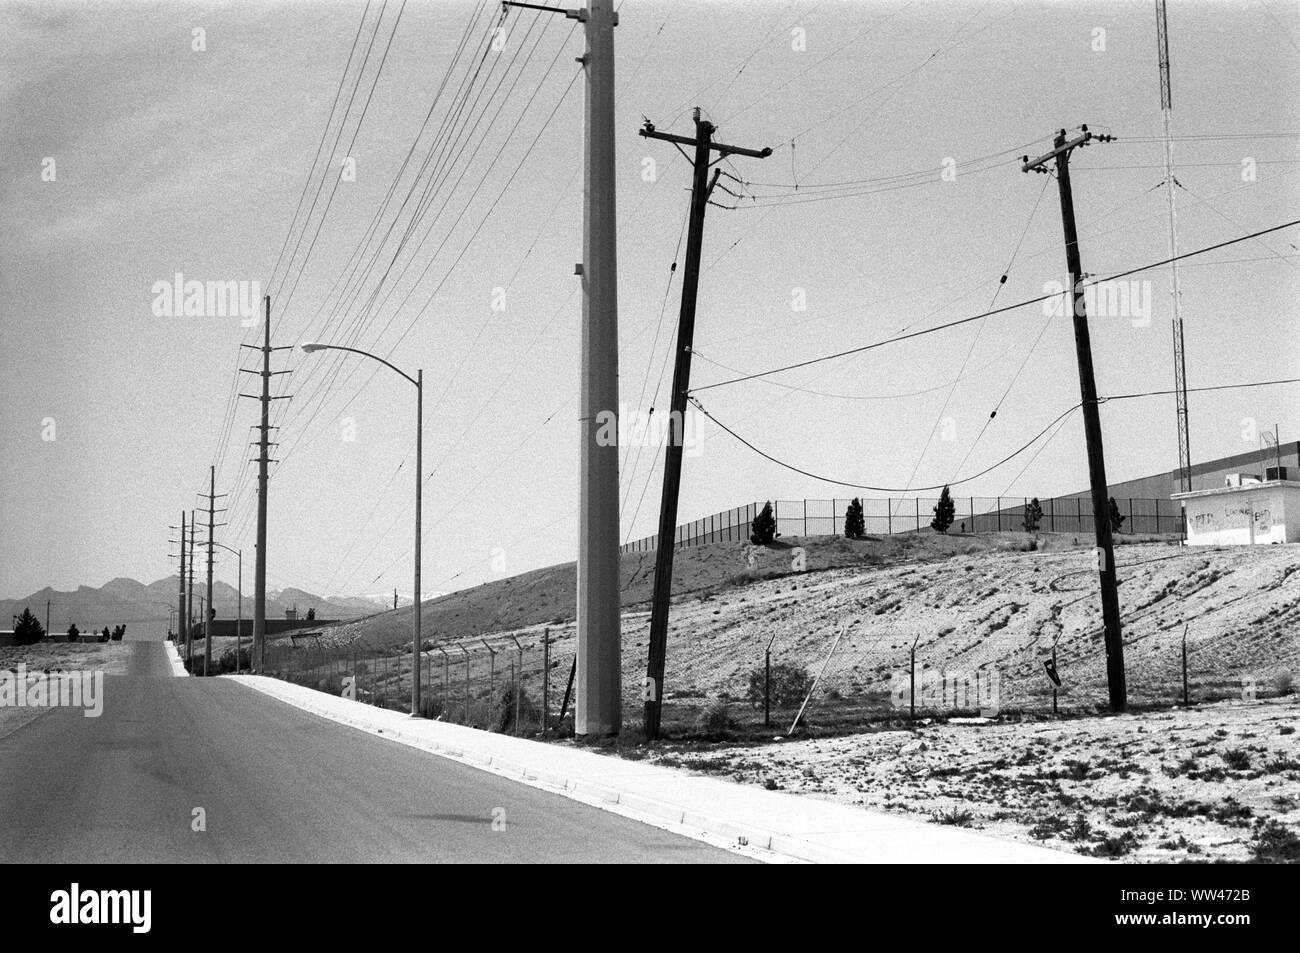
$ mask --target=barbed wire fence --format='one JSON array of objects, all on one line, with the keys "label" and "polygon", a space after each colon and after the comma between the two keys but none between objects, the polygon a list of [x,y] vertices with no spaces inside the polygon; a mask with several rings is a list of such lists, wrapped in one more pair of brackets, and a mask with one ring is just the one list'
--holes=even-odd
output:
[{"label": "barbed wire fence", "polygon": [[[420,655],[423,717],[520,735],[571,726],[575,638],[557,639],[549,627],[534,632],[508,633],[439,642],[427,641]],[[360,640],[342,645],[329,644],[319,634],[278,639],[265,648],[265,675],[380,707],[409,712],[412,692],[412,655],[409,645],[377,648]]]}]

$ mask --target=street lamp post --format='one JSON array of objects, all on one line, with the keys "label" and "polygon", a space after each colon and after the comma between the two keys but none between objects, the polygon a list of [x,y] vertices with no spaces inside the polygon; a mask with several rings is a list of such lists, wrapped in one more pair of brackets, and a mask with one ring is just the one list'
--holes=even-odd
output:
[{"label": "street lamp post", "polygon": [[238,563],[238,573],[237,632],[236,659],[236,674],[240,673],[240,656],[242,636],[242,550],[233,548],[227,545],[214,541],[215,545],[237,555]]},{"label": "street lamp post", "polygon": [[423,402],[422,369],[418,369],[414,378],[384,359],[363,350],[342,346],[308,342],[301,344],[303,352],[310,353],[321,350],[336,350],[349,352],[370,358],[388,367],[416,387],[417,397],[417,419],[415,485],[415,526],[413,632],[411,717],[419,717],[421,709],[421,674],[420,657],[422,648],[421,629],[421,566],[422,476],[422,412]]}]

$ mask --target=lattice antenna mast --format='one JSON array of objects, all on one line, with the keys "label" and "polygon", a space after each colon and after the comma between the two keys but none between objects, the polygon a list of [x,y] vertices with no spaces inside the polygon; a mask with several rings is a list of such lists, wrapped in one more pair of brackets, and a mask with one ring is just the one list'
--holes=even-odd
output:
[{"label": "lattice antenna mast", "polygon": [[[1190,492],[1191,486],[1187,388],[1179,268],[1178,260],[1171,261],[1172,328],[1173,339],[1180,482],[1182,492]],[[1173,170],[1172,110],[1166,5],[1165,0],[1156,0],[1159,67],[1162,117],[1163,117],[1165,183],[1169,213],[1170,257],[1176,259],[1177,253],[1176,181]]]}]

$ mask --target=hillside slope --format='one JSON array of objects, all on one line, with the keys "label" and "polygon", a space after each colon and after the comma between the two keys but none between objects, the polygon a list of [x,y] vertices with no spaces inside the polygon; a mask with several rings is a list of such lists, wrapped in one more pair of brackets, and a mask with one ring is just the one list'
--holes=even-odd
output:
[{"label": "hillside slope", "polygon": [[[710,698],[742,699],[770,641],[774,661],[825,674],[809,714],[851,721],[868,711],[890,711],[890,679],[908,672],[913,644],[921,685],[941,672],[997,677],[1003,709],[1050,709],[1053,688],[1042,669],[1055,644],[1062,707],[1079,709],[1105,703],[1106,691],[1100,608],[1090,550],[1085,539],[1005,533],[971,538],[920,534],[854,541],[830,537],[798,541],[758,553],[757,568],[749,569],[750,547],[739,542],[679,551],[664,697],[673,701],[679,721],[690,718]],[[1191,688],[1201,698],[1240,693],[1242,677],[1256,677],[1266,692],[1283,673],[1300,667],[1300,548],[1293,546],[1186,549],[1168,541],[1133,541],[1117,550],[1129,691],[1135,703],[1173,703],[1180,694],[1184,628]],[[535,647],[541,626],[552,629],[552,664],[565,671],[577,645],[572,615],[574,576],[572,563],[467,590],[425,604],[424,633],[437,644],[469,639],[474,679],[487,683],[489,659],[475,637],[524,633]],[[624,693],[630,711],[636,708],[646,660],[653,553],[624,556]],[[324,643],[393,651],[411,643],[409,608],[325,631]],[[802,544],[808,567],[802,573],[790,567],[794,544]],[[845,636],[827,664],[827,654],[842,628]]]}]

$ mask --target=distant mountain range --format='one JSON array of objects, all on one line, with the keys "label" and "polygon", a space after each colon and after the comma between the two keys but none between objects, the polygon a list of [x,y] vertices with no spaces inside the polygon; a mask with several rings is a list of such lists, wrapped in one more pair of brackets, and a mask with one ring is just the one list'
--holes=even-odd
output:
[{"label": "distant mountain range", "polygon": [[[130,578],[116,578],[98,588],[82,586],[72,593],[46,588],[20,599],[0,599],[0,628],[9,628],[15,615],[28,608],[44,625],[47,599],[50,603],[49,616],[50,627],[56,632],[64,631],[71,621],[84,631],[89,628],[154,621],[167,621],[178,600],[178,577],[172,576],[147,585]],[[266,610],[267,618],[284,618],[285,611],[296,607],[300,618],[304,618],[310,608],[314,608],[318,619],[353,619],[390,609],[391,602],[378,597],[321,597],[293,587],[267,593]],[[239,601],[237,589],[227,584],[214,581],[213,594],[218,618],[236,619]],[[244,591],[243,616],[252,618],[252,585]],[[206,589],[201,580],[197,580],[194,591],[195,617],[199,615],[198,602]]]}]

